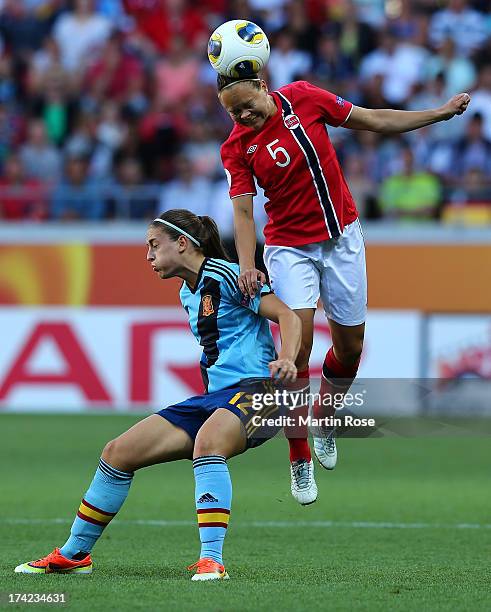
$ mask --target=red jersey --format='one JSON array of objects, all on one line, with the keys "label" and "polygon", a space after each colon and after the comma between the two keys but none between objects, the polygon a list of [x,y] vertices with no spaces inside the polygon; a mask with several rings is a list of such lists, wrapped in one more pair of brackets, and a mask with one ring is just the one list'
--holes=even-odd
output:
[{"label": "red jersey", "polygon": [[359,216],[326,129],[325,123],[337,127],[347,122],[353,105],[338,96],[303,81],[298,81],[283,87],[272,93],[278,111],[267,120],[260,131],[236,124],[221,148],[222,162],[229,182],[231,198],[256,193],[254,177],[263,189],[268,200],[265,209],[269,219],[264,231],[267,245],[298,246],[337,237],[342,233],[344,226],[354,221]]}]

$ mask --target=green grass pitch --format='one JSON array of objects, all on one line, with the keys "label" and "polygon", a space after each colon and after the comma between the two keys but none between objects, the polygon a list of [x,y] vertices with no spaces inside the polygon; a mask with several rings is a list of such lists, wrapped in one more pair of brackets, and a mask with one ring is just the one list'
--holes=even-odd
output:
[{"label": "green grass pitch", "polygon": [[316,465],[319,498],[316,504],[302,508],[290,497],[287,443],[278,438],[229,462],[235,491],[230,526],[225,546],[225,562],[232,580],[218,583],[191,583],[185,567],[198,559],[199,543],[195,517],[191,463],[184,462],[147,468],[136,475],[127,503],[99,541],[94,553],[95,570],[91,576],[15,575],[12,569],[21,562],[38,558],[64,542],[78,504],[91,479],[103,444],[140,418],[135,416],[0,415],[0,592],[67,592],[71,610],[138,610],[205,611],[410,610],[491,610],[490,554],[491,550],[490,435],[395,437],[340,440],[338,468],[330,474]]}]

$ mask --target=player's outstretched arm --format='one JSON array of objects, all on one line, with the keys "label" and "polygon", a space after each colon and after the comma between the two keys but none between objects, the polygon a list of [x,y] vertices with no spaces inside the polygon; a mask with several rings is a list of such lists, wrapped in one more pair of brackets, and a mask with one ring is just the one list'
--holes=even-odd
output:
[{"label": "player's outstretched arm", "polygon": [[431,124],[450,119],[456,115],[462,114],[467,108],[471,99],[469,93],[461,93],[454,96],[445,104],[438,108],[421,111],[410,111],[387,109],[370,109],[354,106],[348,119],[343,127],[351,129],[365,130],[383,133],[402,133],[417,129]]},{"label": "player's outstretched arm", "polygon": [[279,354],[278,359],[270,363],[269,367],[272,377],[276,377],[285,382],[292,382],[296,379],[297,373],[295,362],[300,349],[302,328],[300,319],[297,314],[273,294],[268,294],[261,298],[258,314],[280,325],[281,347]]},{"label": "player's outstretched arm", "polygon": [[253,299],[258,289],[258,281],[261,286],[266,282],[265,274],[255,268],[256,232],[255,223],[253,215],[253,198],[251,194],[237,197],[232,200],[234,208],[234,230],[236,247],[239,259],[240,273],[238,280],[239,287],[244,295],[248,295]]}]

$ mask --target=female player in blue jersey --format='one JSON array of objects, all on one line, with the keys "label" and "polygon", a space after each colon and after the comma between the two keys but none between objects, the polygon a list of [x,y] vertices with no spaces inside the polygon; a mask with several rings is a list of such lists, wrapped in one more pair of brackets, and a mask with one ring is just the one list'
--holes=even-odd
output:
[{"label": "female player in blue jersey", "polygon": [[[204,349],[200,365],[207,393],[166,408],[144,419],[104,447],[95,476],[80,505],[67,542],[42,559],[21,564],[14,569],[19,573],[68,573],[87,574],[92,572],[91,550],[106,526],[120,509],[127,496],[135,471],[151,465],[182,459],[193,459],[197,516],[201,543],[200,560],[188,569],[197,569],[192,580],[228,579],[222,560],[222,549],[230,514],[232,487],[226,460],[266,440],[254,434],[253,413],[248,392],[253,384],[262,388],[274,378],[287,382],[296,379],[295,360],[299,351],[301,335],[301,320],[265,286],[255,298],[244,297],[237,284],[239,267],[227,260],[215,222],[210,217],[199,217],[187,210],[169,210],[150,224],[147,237],[148,252],[147,259],[161,279],[178,277],[184,280],[179,296],[188,315],[192,331]],[[276,354],[267,319],[279,323],[282,342],[280,354]]]}]

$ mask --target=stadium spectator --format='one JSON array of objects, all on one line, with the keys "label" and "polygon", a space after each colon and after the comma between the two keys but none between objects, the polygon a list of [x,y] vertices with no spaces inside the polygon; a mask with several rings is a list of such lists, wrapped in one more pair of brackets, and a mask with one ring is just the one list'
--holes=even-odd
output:
[{"label": "stadium spectator", "polygon": [[17,149],[23,139],[24,131],[24,119],[18,110],[10,105],[0,102],[0,162],[8,156],[13,151]]},{"label": "stadium spectator", "polygon": [[221,144],[214,136],[211,125],[200,119],[196,119],[190,123],[187,142],[183,145],[183,152],[190,160],[192,164],[194,172],[198,175],[207,177],[213,180],[223,176],[223,168],[221,162],[219,150]]},{"label": "stadium spectator", "polygon": [[97,58],[92,65],[88,68],[85,78],[86,86],[90,88],[93,83],[97,82],[99,90],[103,96],[112,100],[121,100],[126,98],[130,90],[131,83],[142,78],[143,74],[143,67],[141,61],[135,55],[128,52],[124,47],[124,43],[119,35],[113,34],[106,42],[101,49]]},{"label": "stadium spectator", "polygon": [[383,25],[385,16],[385,4],[384,0],[353,0],[357,8],[357,13],[361,22],[366,23],[376,28],[380,28]]},{"label": "stadium spectator", "polygon": [[307,52],[296,49],[295,44],[295,35],[286,27],[280,30],[276,33],[274,42],[268,64],[268,71],[272,88],[276,89],[290,82],[298,79],[309,72],[311,68],[311,58]]},{"label": "stadium spectator", "polygon": [[195,175],[193,171],[193,167],[190,159],[181,154],[177,157],[176,164],[176,177],[163,187],[158,207],[155,216],[174,208],[178,205],[189,207],[196,215],[209,215],[212,206],[211,197],[212,182],[208,179],[204,177]]},{"label": "stadium spectator", "polygon": [[470,170],[479,171],[485,177],[491,177],[491,141],[486,138],[483,132],[483,119],[481,113],[473,113],[469,121],[464,137],[455,142],[452,167],[459,169],[459,175],[466,175]]},{"label": "stadium spectator", "polygon": [[49,24],[48,19],[40,18],[34,11],[34,7],[30,7],[24,0],[5,0],[3,8],[0,15],[0,32],[5,42],[9,49],[14,55],[19,56],[27,57],[29,52],[36,50],[41,46],[43,39],[48,32]]},{"label": "stadium spectator", "polygon": [[199,62],[195,54],[192,54],[186,45],[185,39],[180,35],[175,35],[171,37],[170,48],[167,54],[158,61],[155,67],[155,84],[157,100],[163,104],[166,108],[175,109],[188,100],[195,91],[195,84],[198,78],[199,70]]},{"label": "stadium spectator", "polygon": [[20,149],[20,157],[26,177],[48,183],[53,183],[60,178],[62,159],[59,150],[51,144],[48,140],[44,123],[38,119],[33,119],[28,126],[28,137],[26,142]]},{"label": "stadium spectator", "polygon": [[64,221],[85,220],[95,221],[103,219],[105,215],[105,204],[99,184],[90,179],[88,172],[88,164],[87,159],[80,157],[70,157],[66,160],[64,178],[54,191],[51,204],[51,218]]},{"label": "stadium spectator", "polygon": [[336,36],[331,34],[324,34],[319,39],[317,51],[312,68],[312,72],[316,80],[325,83],[326,87],[331,83],[339,84],[338,87],[342,87],[344,82],[349,79],[354,75],[354,66],[351,58],[340,49],[339,42]]},{"label": "stadium spectator", "polygon": [[292,0],[285,5],[285,21],[288,25],[288,27],[295,39],[295,47],[300,50],[308,53],[312,56],[315,54],[319,35],[319,26],[313,21],[309,20],[307,3],[302,0]]},{"label": "stadium spectator", "polygon": [[128,80],[126,94],[122,102],[122,109],[123,113],[129,121],[137,118],[144,114],[148,109],[149,105],[149,98],[146,91],[146,83],[144,73],[137,75],[139,76],[134,75]]},{"label": "stadium spectator", "polygon": [[447,7],[442,9],[434,14],[431,20],[429,34],[431,43],[438,49],[448,37],[454,41],[459,54],[469,55],[484,44],[489,34],[486,29],[486,24],[482,14],[470,7],[468,0],[449,0]]},{"label": "stadium spectator", "polygon": [[421,221],[435,218],[441,195],[441,187],[437,178],[428,172],[415,170],[412,150],[408,147],[403,150],[403,167],[401,171],[385,179],[382,183],[379,196],[379,203],[384,217],[404,221]]},{"label": "stadium spectator", "polygon": [[139,0],[123,0],[125,10],[135,21],[138,33],[151,41],[153,47],[160,52],[168,53],[170,43],[174,35],[181,35],[185,42],[186,48],[192,48],[198,53],[202,53],[205,48],[209,34],[209,28],[201,11],[186,0],[148,0],[144,3]]},{"label": "stadium spectator", "polygon": [[14,78],[11,58],[6,55],[0,55],[0,104],[5,103],[9,104],[14,102],[17,92],[17,86]]},{"label": "stadium spectator", "polygon": [[126,14],[123,7],[123,0],[95,0],[95,8],[98,13],[104,16],[120,29],[125,30],[130,27],[130,20]]},{"label": "stadium spectator", "polygon": [[64,67],[72,71],[79,71],[85,67],[93,52],[102,46],[111,34],[111,22],[101,14],[94,12],[93,0],[74,0],[74,10],[61,15],[55,23],[53,33],[61,52],[61,59]]},{"label": "stadium spectator", "polygon": [[170,112],[154,99],[152,106],[138,122],[138,136],[139,142],[138,151],[145,169],[146,175],[161,180],[168,180],[172,175],[174,167],[174,159],[181,146],[185,120],[176,113]]},{"label": "stadium spectator", "polygon": [[[412,95],[407,105],[407,110],[422,110],[426,108],[436,108],[444,104],[448,97],[446,91],[446,83],[444,74],[442,71],[432,79],[420,84],[414,90],[414,95]],[[444,141],[462,136],[464,127],[464,123],[459,116],[454,122],[441,122],[428,126],[427,133],[433,141]],[[414,134],[409,134],[410,139],[417,137],[415,132]]]},{"label": "stadium spectator", "polygon": [[361,59],[375,48],[376,44],[375,30],[367,23],[358,19],[358,8],[356,3],[352,0],[347,0],[344,4],[345,9],[341,19],[330,25],[339,37],[340,47],[343,53],[351,58],[354,63],[357,67]]},{"label": "stadium spectator", "polygon": [[138,219],[153,220],[160,191],[160,188],[149,184],[142,184],[144,179],[142,166],[139,160],[135,158],[128,157],[120,160],[117,169],[117,179],[115,183],[109,190],[110,195],[108,205],[108,216],[112,218],[127,219]]},{"label": "stadium spectator", "polygon": [[468,205],[484,205],[491,207],[491,186],[489,182],[489,175],[486,176],[480,168],[469,168],[465,174],[459,186],[455,187],[450,194],[450,200],[453,204]]},{"label": "stadium spectator", "polygon": [[489,140],[491,140],[491,62],[482,67],[479,73],[478,82],[478,87],[472,92],[472,107],[473,113],[480,113],[483,119],[483,129],[485,137]]},{"label": "stadium spectator", "polygon": [[396,13],[389,16],[389,26],[391,30],[398,39],[399,40],[412,40],[421,32],[423,23],[421,19],[422,15],[415,10],[414,3],[410,0],[400,0],[399,7],[396,7]]},{"label": "stadium spectator", "polygon": [[54,38],[49,36],[44,39],[42,47],[37,50],[32,56],[27,69],[27,86],[28,92],[32,97],[43,96],[46,91],[53,89],[69,92],[77,93],[79,84],[74,74],[64,67],[62,63],[59,46]]},{"label": "stadium spectator", "polygon": [[77,118],[70,135],[65,142],[63,150],[65,157],[80,158],[90,159],[95,148],[96,142],[96,133],[97,127],[96,116],[82,112],[77,115]]},{"label": "stadium spectator", "polygon": [[43,93],[43,95],[32,100],[34,114],[41,117],[45,123],[48,136],[51,141],[58,145],[62,145],[71,129],[76,109],[76,102],[69,98],[68,93],[63,89],[61,84],[52,83]]},{"label": "stadium spectator", "polygon": [[437,53],[432,55],[425,64],[425,80],[430,82],[442,73],[445,84],[444,96],[451,96],[458,91],[467,91],[473,87],[477,77],[477,73],[474,65],[469,59],[456,53],[456,45],[452,38],[448,38],[443,41],[441,46]]},{"label": "stadium spectator", "polygon": [[113,162],[115,155],[121,148],[128,133],[128,127],[121,119],[119,107],[115,103],[108,100],[104,102],[103,106],[99,115],[96,120],[95,137],[95,145],[90,164],[90,177],[105,181],[110,180],[112,176]]},{"label": "stadium spectator", "polygon": [[39,181],[27,178],[24,172],[21,161],[17,155],[13,154],[5,160],[2,177],[0,177],[0,219],[11,221],[34,220],[44,220],[47,216],[47,195],[46,191]]},{"label": "stadium spectator", "polygon": [[374,194],[376,190],[376,185],[367,172],[365,167],[363,158],[356,154],[346,157],[343,164],[345,176],[359,213],[361,219],[373,217],[376,213],[375,199]]},{"label": "stadium spectator", "polygon": [[272,31],[276,30],[285,25],[284,16],[284,10],[288,0],[247,0],[254,14],[260,15],[262,23],[266,30]]},{"label": "stadium spectator", "polygon": [[419,45],[405,43],[401,44],[390,29],[386,29],[381,32],[379,46],[362,60],[360,67],[360,77],[365,83],[377,76],[383,76],[383,85],[382,92],[385,99],[393,106],[403,106],[410,94],[413,86],[423,78],[423,67],[429,55],[428,50]]}]

